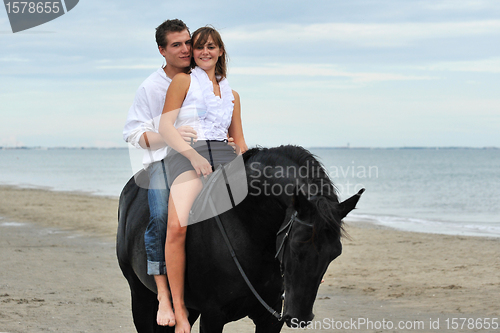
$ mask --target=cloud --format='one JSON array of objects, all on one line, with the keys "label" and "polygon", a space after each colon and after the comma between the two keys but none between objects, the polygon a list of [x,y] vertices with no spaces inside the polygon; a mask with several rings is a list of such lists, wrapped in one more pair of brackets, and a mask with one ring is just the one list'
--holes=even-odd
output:
[{"label": "cloud", "polygon": [[441,62],[433,64],[426,66],[419,67],[419,69],[429,70],[434,71],[444,71],[467,72],[479,72],[496,73],[500,73],[500,58],[489,58],[485,59],[466,61],[461,61]]},{"label": "cloud", "polygon": [[143,69],[151,70],[155,70],[166,63],[164,60],[158,53],[158,56],[154,58],[146,57],[148,58],[133,58],[111,59],[102,59],[95,61],[95,69],[104,70],[145,70]]},{"label": "cloud", "polygon": [[434,1],[425,2],[421,3],[424,8],[432,10],[441,11],[445,10],[446,11],[478,11],[488,9],[498,8],[498,3],[493,2],[489,0],[463,0],[459,1],[453,0],[444,0],[438,1],[432,0]]},{"label": "cloud", "polygon": [[233,42],[247,42],[270,41],[274,43],[293,42],[322,42],[335,41],[350,45],[362,47],[398,47],[407,46],[421,40],[472,36],[487,35],[500,35],[500,20],[484,20],[482,21],[454,22],[422,22],[414,23],[410,22],[392,23],[332,23],[310,24],[284,24],[278,25],[273,28],[265,28],[261,25],[239,27],[225,31],[222,37]]},{"label": "cloud", "polygon": [[111,65],[97,66],[96,69],[122,69],[130,70],[139,69],[155,69],[159,68],[159,65],[158,64],[152,65],[140,64],[136,64],[138,65]]},{"label": "cloud", "polygon": [[24,146],[24,143],[18,140],[19,139],[15,136],[10,136],[8,137],[4,137],[0,138],[0,146],[7,147],[20,147]]},{"label": "cloud", "polygon": [[0,58],[0,62],[30,62],[30,60],[28,59],[15,57],[13,56],[5,56],[7,57],[2,57]]},{"label": "cloud", "polygon": [[365,72],[351,72],[339,69],[335,66],[328,64],[285,64],[269,64],[264,66],[246,67],[235,67],[230,69],[230,73],[239,75],[276,76],[287,76],[326,77],[344,77],[352,79],[355,82],[391,81],[412,80],[433,80],[437,77],[408,75],[389,73]]}]

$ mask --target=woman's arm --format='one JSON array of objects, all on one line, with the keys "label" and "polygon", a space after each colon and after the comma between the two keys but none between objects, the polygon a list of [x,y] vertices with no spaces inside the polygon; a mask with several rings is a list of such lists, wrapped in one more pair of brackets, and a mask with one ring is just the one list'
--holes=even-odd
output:
[{"label": "woman's arm", "polygon": [[229,136],[233,138],[236,145],[240,150],[241,154],[248,150],[244,137],[243,133],[241,115],[241,107],[239,94],[233,90],[234,102],[234,108],[231,123],[228,132]]},{"label": "woman's arm", "polygon": [[211,173],[212,169],[210,163],[193,149],[188,143],[187,144],[174,126],[176,120],[183,102],[189,89],[191,79],[189,74],[180,73],[175,76],[167,91],[164,108],[160,119],[159,132],[167,144],[172,148],[190,160],[198,175],[207,175]]},{"label": "woman's arm", "polygon": [[[150,149],[155,150],[163,148],[167,145],[161,134],[155,132],[147,131],[142,134],[139,141],[140,146],[145,149]],[[192,127],[188,126],[182,126],[176,129],[184,140],[187,142],[190,142],[192,138],[196,143],[197,133]]]}]

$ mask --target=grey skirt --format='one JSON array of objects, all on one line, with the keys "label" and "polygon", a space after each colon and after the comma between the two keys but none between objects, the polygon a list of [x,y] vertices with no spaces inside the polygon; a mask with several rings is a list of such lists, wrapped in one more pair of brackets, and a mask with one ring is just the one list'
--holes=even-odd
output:
[{"label": "grey skirt", "polygon": [[[233,148],[225,141],[203,140],[198,140],[192,147],[201,155],[209,161],[212,166],[212,170],[214,170],[220,165],[224,165],[234,160],[237,156]],[[170,187],[179,175],[187,171],[194,169],[190,161],[181,154],[174,150],[171,150],[166,159],[167,171],[167,179]]]}]

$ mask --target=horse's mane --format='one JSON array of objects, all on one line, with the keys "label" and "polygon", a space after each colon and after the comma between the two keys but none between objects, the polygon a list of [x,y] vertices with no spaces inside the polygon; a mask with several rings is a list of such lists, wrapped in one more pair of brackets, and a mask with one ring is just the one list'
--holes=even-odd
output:
[{"label": "horse's mane", "polygon": [[256,147],[249,150],[243,155],[246,166],[253,162],[259,162],[272,165],[288,165],[292,162],[299,166],[307,166],[304,170],[308,171],[306,182],[314,188],[319,189],[319,194],[309,193],[311,203],[314,204],[317,211],[321,218],[316,220],[315,229],[319,231],[326,227],[332,230],[340,236],[344,231],[342,225],[342,221],[335,217],[339,202],[337,191],[322,163],[318,160],[316,156],[303,147],[291,145],[283,145],[278,147],[270,148]]}]

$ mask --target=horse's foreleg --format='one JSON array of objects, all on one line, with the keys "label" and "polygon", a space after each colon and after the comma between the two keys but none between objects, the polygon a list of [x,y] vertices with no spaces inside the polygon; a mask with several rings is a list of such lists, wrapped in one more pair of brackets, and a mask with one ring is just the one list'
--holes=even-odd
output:
[{"label": "horse's foreleg", "polygon": [[189,315],[188,318],[191,328],[194,324],[200,315],[200,312],[196,310],[194,310],[190,308],[188,308]]},{"label": "horse's foreleg", "polygon": [[200,333],[222,333],[225,323],[226,323],[221,317],[212,315],[203,315],[203,313],[200,319]]},{"label": "horse's foreleg", "polygon": [[[255,333],[276,333],[281,332],[282,327],[285,321],[280,321],[261,306],[258,311],[249,316],[253,321],[256,326]],[[278,301],[278,305],[273,309],[278,309],[282,303]]]},{"label": "horse's foreleg", "polygon": [[262,321],[253,321],[256,325],[255,332],[258,333],[276,333],[281,332],[282,327],[284,323],[283,321],[278,321],[275,317],[269,316]]}]

